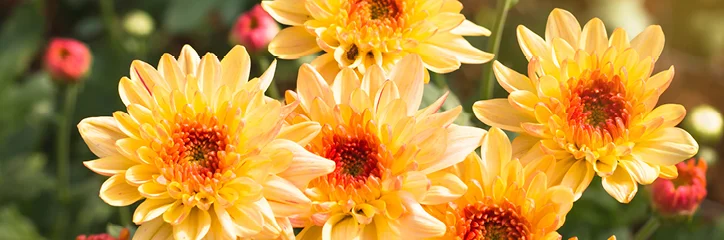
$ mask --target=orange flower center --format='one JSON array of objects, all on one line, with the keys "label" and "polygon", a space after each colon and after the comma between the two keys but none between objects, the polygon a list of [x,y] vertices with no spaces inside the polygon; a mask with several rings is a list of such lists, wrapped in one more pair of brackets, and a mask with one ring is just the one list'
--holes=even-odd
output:
[{"label": "orange flower center", "polygon": [[531,239],[531,224],[520,214],[520,209],[505,199],[500,205],[495,203],[488,197],[485,202],[480,201],[473,204],[469,204],[460,210],[458,214],[457,228],[458,239],[480,239],[493,240],[512,239]]},{"label": "orange flower center", "polygon": [[335,129],[328,125],[321,132],[322,137],[321,146],[312,147],[312,151],[318,155],[334,161],[336,165],[335,171],[327,175],[327,181],[333,185],[339,185],[343,186],[364,184],[370,176],[380,178],[381,172],[379,149],[380,147],[379,141],[376,136],[367,133],[362,129],[354,129],[357,131],[348,131],[344,126],[339,126]]},{"label": "orange flower center", "polygon": [[372,21],[390,21],[387,23],[396,23],[397,20],[402,13],[401,4],[396,0],[356,0],[352,2],[349,14],[349,19],[361,20],[366,23]]},{"label": "orange flower center", "polygon": [[579,136],[584,135],[586,136],[599,135],[610,140],[620,136],[627,127],[629,123],[631,106],[626,99],[626,94],[625,87],[618,76],[614,76],[610,78],[602,74],[598,70],[590,74],[584,74],[585,77],[576,82],[571,84],[572,88],[569,99],[570,103],[567,111],[569,124],[573,127],[574,135]]},{"label": "orange flower center", "polygon": [[231,166],[225,160],[226,153],[233,151],[233,146],[227,131],[226,127],[220,125],[216,118],[207,114],[201,114],[195,118],[184,118],[179,113],[170,133],[172,141],[164,145],[159,154],[164,166],[162,170],[166,178],[179,182],[185,182],[190,184],[192,190],[198,191],[198,187],[201,185],[207,186],[212,179],[217,178]]}]

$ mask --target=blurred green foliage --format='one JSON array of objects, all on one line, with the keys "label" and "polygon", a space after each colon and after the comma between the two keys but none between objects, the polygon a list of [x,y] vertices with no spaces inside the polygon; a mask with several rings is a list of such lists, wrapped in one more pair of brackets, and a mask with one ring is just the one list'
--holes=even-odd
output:
[{"label": "blurred green foliage", "polygon": [[[82,161],[95,158],[74,128],[71,137],[71,182],[70,205],[63,208],[56,195],[56,160],[53,142],[58,124],[58,110],[61,97],[60,88],[42,69],[42,55],[50,37],[69,37],[78,39],[89,45],[93,55],[93,64],[90,74],[83,84],[72,123],[90,116],[107,116],[124,108],[118,96],[118,80],[127,74],[132,60],[139,59],[155,65],[163,52],[177,55],[183,44],[191,44],[199,53],[212,52],[222,56],[229,50],[228,32],[237,17],[259,1],[245,0],[174,0],[122,1],[102,0],[16,1],[0,0],[4,7],[0,13],[0,125],[0,234],[0,239],[71,239],[80,234],[108,232],[116,235],[122,227],[133,227],[130,216],[136,205],[120,208],[110,207],[98,197],[99,188],[105,178],[92,173],[82,165]],[[631,239],[632,235],[652,214],[644,187],[630,205],[619,204],[602,189],[599,179],[595,181],[575,205],[560,232],[565,238],[577,236],[581,239],[605,239],[614,233],[620,239]],[[515,26],[522,24],[542,34],[548,13],[554,7],[564,7],[576,13],[595,14],[593,1],[522,1],[511,10],[503,35],[499,61],[519,71],[526,69],[526,62],[516,42]],[[464,111],[455,123],[466,125],[481,125],[469,111],[481,72],[480,66],[467,65],[457,72],[440,76],[449,86],[425,85],[422,107],[431,104],[446,92],[450,92],[441,110],[450,110],[462,104]],[[691,221],[667,223],[654,235],[653,239],[724,239],[724,222],[720,218],[695,216]],[[139,37],[129,36],[121,26],[124,14],[139,9],[148,12],[154,18],[156,30],[148,36]],[[466,16],[489,28],[495,18],[493,1],[463,0]],[[297,70],[300,64],[311,61],[311,56],[294,61],[279,61],[275,79],[281,90],[294,88]],[[62,212],[68,213],[68,226],[62,235],[54,235],[55,219]],[[711,23],[721,29],[721,18],[716,9],[706,13],[717,21],[701,20],[701,16],[691,21],[709,24],[695,29],[710,29]],[[686,45],[678,33],[687,31],[671,25],[672,34],[667,34],[674,44]],[[703,42],[721,49],[721,33]],[[473,45],[479,48],[486,46],[486,37],[471,38]],[[505,97],[505,91],[496,85],[495,97]],[[262,71],[254,64],[251,75],[259,75]],[[687,15],[676,13],[677,19],[687,19]],[[577,15],[584,23],[588,15]],[[261,54],[255,58],[272,56]]]}]

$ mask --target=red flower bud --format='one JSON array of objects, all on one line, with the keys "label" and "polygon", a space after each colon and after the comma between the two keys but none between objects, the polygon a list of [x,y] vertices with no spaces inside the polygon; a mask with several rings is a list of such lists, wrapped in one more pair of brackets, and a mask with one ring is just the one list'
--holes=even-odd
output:
[{"label": "red flower bud", "polygon": [[663,215],[672,216],[690,216],[696,211],[699,205],[707,195],[706,184],[706,173],[707,167],[706,162],[702,159],[699,160],[692,159],[676,164],[678,172],[678,177],[674,179],[668,179],[658,178],[652,185],[651,192],[653,205],[655,209]]},{"label": "red flower bud", "polygon": [[273,18],[258,4],[249,11],[240,16],[232,30],[230,37],[233,44],[240,44],[244,46],[252,52],[262,51],[276,35],[280,30],[279,26]]},{"label": "red flower bud", "polygon": [[61,38],[54,38],[51,41],[45,54],[45,66],[55,80],[71,83],[77,82],[87,74],[89,70],[92,58],[88,47],[83,43],[73,39]]}]

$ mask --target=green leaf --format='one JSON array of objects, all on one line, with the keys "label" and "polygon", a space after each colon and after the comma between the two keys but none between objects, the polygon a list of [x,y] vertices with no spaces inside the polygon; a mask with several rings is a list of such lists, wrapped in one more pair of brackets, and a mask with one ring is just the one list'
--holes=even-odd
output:
[{"label": "green leaf", "polygon": [[171,3],[167,10],[164,20],[164,25],[169,32],[174,33],[181,33],[188,32],[196,27],[201,26],[206,23],[205,18],[212,9],[219,4],[220,0],[208,0],[204,1],[190,0],[176,0]]},{"label": "green leaf", "polygon": [[[51,189],[54,184],[54,179],[44,172],[47,161],[45,156],[39,153],[37,153],[27,156],[20,156],[0,161],[0,202],[29,200],[36,197],[45,190]],[[0,239],[6,239],[1,237]]]},{"label": "green leaf", "polygon": [[38,51],[42,49],[45,18],[35,1],[26,1],[15,9],[10,17],[5,20],[0,33],[0,45],[3,49],[0,53],[0,91],[8,85],[17,78],[16,77],[25,72]]},{"label": "green leaf", "polygon": [[22,214],[15,205],[0,207],[0,239],[26,240],[31,240],[44,239],[38,232],[32,221]]}]

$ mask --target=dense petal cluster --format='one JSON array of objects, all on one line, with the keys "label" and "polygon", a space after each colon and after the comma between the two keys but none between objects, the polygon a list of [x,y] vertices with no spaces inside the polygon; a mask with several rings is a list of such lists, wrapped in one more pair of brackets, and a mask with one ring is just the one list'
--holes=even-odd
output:
[{"label": "dense petal cluster", "polygon": [[294,237],[288,217],[306,214],[311,203],[302,190],[310,180],[328,173],[334,169],[334,163],[309,152],[297,143],[282,137],[295,127],[282,122],[295,106],[284,106],[279,102],[262,95],[272,80],[275,63],[259,78],[248,81],[250,58],[242,46],[235,47],[220,61],[210,52],[201,59],[191,47],[185,45],[178,60],[167,53],[162,57],[157,69],[141,61],[131,63],[130,78],[120,79],[119,92],[128,112],[115,112],[112,117],[93,117],[84,119],[78,126],[81,134],[90,149],[99,159],[85,162],[86,167],[101,175],[110,176],[100,188],[100,197],[107,203],[114,206],[127,206],[141,199],[145,199],[136,209],[132,220],[140,225],[133,239],[165,239],[171,237],[178,239],[217,239]]},{"label": "dense petal cluster", "polygon": [[483,63],[492,59],[492,55],[474,48],[463,36],[472,36],[489,35],[490,31],[467,20],[460,12],[463,6],[458,0],[274,0],[261,3],[278,22],[292,26],[282,30],[270,44],[269,51],[280,58],[293,59],[323,51],[327,52],[311,62],[330,83],[340,68],[352,68],[363,74],[373,65],[379,65],[388,70],[405,55],[415,53],[421,57],[426,68],[438,73],[446,73],[458,69],[462,63]]},{"label": "dense petal cluster", "polygon": [[[480,157],[475,153],[470,154],[465,161],[443,171],[447,174],[459,175],[468,188],[464,196],[454,201],[433,206],[427,207],[428,211],[441,221],[445,221],[448,227],[445,236],[439,239],[561,239],[561,235],[555,231],[564,224],[566,215],[573,205],[574,195],[570,188],[550,184],[545,174],[534,168],[522,166],[518,159],[512,159],[512,146],[504,132],[497,128],[491,128],[483,140]],[[552,159],[554,156],[545,156]]]},{"label": "dense petal cluster", "polygon": [[[516,72],[497,62],[493,66],[498,81],[510,94],[507,99],[496,99],[477,102],[474,106],[475,115],[486,124],[521,133],[513,142],[515,153],[524,165],[533,164],[545,169],[551,183],[564,185],[573,189],[577,200],[596,174],[602,177],[605,190],[620,202],[628,202],[635,196],[639,184],[650,184],[658,177],[676,177],[675,164],[696,154],[698,145],[688,132],[675,126],[681,122],[686,112],[683,106],[675,104],[656,105],[659,97],[669,85],[674,75],[674,67],[649,77],[664,45],[664,36],[660,26],[650,26],[630,41],[625,30],[618,28],[608,38],[603,22],[594,17],[582,29],[574,16],[565,10],[555,9],[549,16],[544,39],[520,25],[517,32],[520,47],[529,61],[527,76]],[[546,154],[553,154],[557,160],[551,164],[540,160]]]},{"label": "dense petal cluster", "polygon": [[698,208],[700,204],[707,195],[706,184],[707,186],[706,176],[707,166],[706,162],[701,159],[691,159],[676,165],[679,175],[673,179],[668,179],[658,178],[651,186],[651,197],[654,208],[660,213],[664,215],[676,216],[680,215],[687,216],[691,216]]},{"label": "dense petal cluster", "polygon": [[[419,55],[407,55],[393,68],[389,75],[385,75],[379,66],[372,66],[362,79],[350,68],[343,69],[330,86],[312,66],[306,64],[300,69],[297,90],[286,94],[288,103],[300,102],[298,109],[288,117],[287,121],[295,125],[314,123],[321,125],[322,131],[308,142],[307,149],[336,163],[336,169],[330,174],[313,180],[305,192],[312,202],[312,215],[291,219],[294,226],[305,227],[297,238],[304,239],[352,239],[359,237],[366,239],[399,239],[404,236],[413,239],[441,236],[445,233],[445,224],[427,213],[422,206],[447,203],[463,195],[467,187],[456,175],[439,171],[460,162],[479,145],[485,130],[473,127],[459,126],[452,123],[461,112],[461,107],[438,113],[445,97],[439,99],[429,107],[418,110],[422,99],[425,69]],[[303,134],[308,131],[298,131]]]}]

